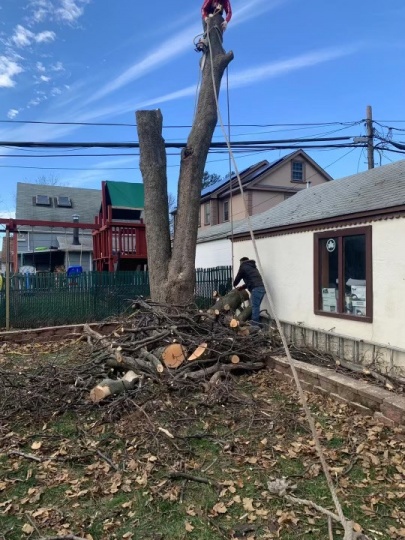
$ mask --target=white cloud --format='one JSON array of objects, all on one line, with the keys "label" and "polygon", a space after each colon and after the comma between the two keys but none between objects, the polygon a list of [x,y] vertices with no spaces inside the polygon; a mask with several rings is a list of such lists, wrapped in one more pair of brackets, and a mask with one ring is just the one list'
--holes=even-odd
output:
[{"label": "white cloud", "polygon": [[35,35],[34,38],[37,43],[44,43],[48,42],[53,41],[55,40],[56,36],[55,32],[51,31],[44,31]]},{"label": "white cloud", "polygon": [[46,70],[46,68],[44,66],[41,62],[37,62],[36,65],[37,70],[40,72],[45,72]]},{"label": "white cloud", "polygon": [[10,88],[15,86],[14,77],[23,71],[23,69],[18,63],[11,59],[4,56],[0,56],[0,87]]},{"label": "white cloud", "polygon": [[32,15],[29,23],[34,24],[48,20],[56,20],[64,23],[71,24],[77,21],[83,14],[85,5],[91,1],[89,0],[31,0],[30,4],[32,11]]},{"label": "white cloud", "polygon": [[[346,56],[355,52],[358,48],[357,46],[347,47],[323,49],[309,53],[302,54],[288,59],[275,62],[271,62],[250,68],[231,74],[229,79],[231,90],[249,85],[253,86],[268,79],[286,75],[301,69],[307,68],[331,61]],[[110,109],[104,109],[105,117],[114,114],[119,114],[141,108],[157,105],[185,97],[194,96],[196,91],[196,85],[192,85],[182,89],[153,98],[142,101],[135,104],[133,101],[115,106],[114,110]],[[93,111],[93,114],[100,116],[98,111]]]},{"label": "white cloud", "polygon": [[51,79],[51,77],[43,75],[41,75],[40,78],[41,81],[45,82],[49,82]]},{"label": "white cloud", "polygon": [[36,34],[21,25],[17,25],[11,38],[11,42],[15,45],[20,48],[30,46],[33,42],[40,43],[46,43],[55,40],[56,36],[55,32],[51,31],[44,31]]},{"label": "white cloud", "polygon": [[7,117],[10,119],[14,119],[19,113],[20,112],[19,109],[10,109],[7,114]]},{"label": "white cloud", "polygon": [[341,48],[335,48],[323,49],[276,62],[272,62],[231,74],[230,79],[230,84],[232,88],[240,87],[257,84],[263,80],[287,74],[291,72],[310,67],[337,59],[355,52],[356,47],[345,47]]},{"label": "white cloud", "polygon": [[61,89],[57,87],[53,87],[50,92],[52,96],[56,96],[62,94],[62,90]]},{"label": "white cloud", "polygon": [[83,13],[83,7],[79,6],[84,2],[78,2],[74,0],[62,0],[59,8],[57,8],[55,13],[57,18],[67,22],[73,22],[80,17]]},{"label": "white cloud", "polygon": [[[105,85],[89,99],[87,103],[89,103],[106,96],[126,85],[131,82],[140,78],[164,64],[187,51],[190,46],[190,36],[199,34],[202,30],[199,24],[188,28],[169,38],[164,41],[155,49],[149,52],[140,60],[131,66],[110,82]],[[234,10],[234,16],[237,24],[242,24],[251,18],[259,16],[265,12],[278,6],[287,0],[251,0],[248,6],[244,4]]]},{"label": "white cloud", "polygon": [[51,70],[54,71],[64,71],[64,67],[62,63],[62,62],[59,61],[52,65],[51,66]]},{"label": "white cloud", "polygon": [[25,28],[21,25],[17,25],[14,32],[13,36],[11,37],[11,41],[18,47],[22,47],[30,45],[33,39],[34,33],[29,30]]}]

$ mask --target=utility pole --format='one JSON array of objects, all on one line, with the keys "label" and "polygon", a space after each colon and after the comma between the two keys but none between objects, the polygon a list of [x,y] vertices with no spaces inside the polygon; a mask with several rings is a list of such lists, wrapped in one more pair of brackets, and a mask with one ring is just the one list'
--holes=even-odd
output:
[{"label": "utility pole", "polygon": [[372,114],[372,107],[367,105],[366,114],[367,140],[368,167],[368,169],[374,169],[374,134]]},{"label": "utility pole", "polygon": [[5,286],[5,297],[6,319],[6,330],[10,330],[10,258],[11,260],[10,253],[10,228],[11,227],[7,226],[6,231],[6,270],[5,277],[6,281]]}]

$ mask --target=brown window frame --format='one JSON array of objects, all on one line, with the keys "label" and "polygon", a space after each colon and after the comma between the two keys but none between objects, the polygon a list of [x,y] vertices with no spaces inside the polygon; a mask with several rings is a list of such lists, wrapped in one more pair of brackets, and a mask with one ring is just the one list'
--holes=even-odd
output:
[{"label": "brown window frame", "polygon": [[[306,171],[305,162],[297,159],[298,160],[292,160],[291,163],[291,182],[294,183],[299,183],[301,184],[306,183]],[[302,179],[298,180],[293,178],[294,168],[294,164],[299,162],[302,166]]]},{"label": "brown window frame", "polygon": [[[204,225],[210,225],[211,223],[211,202],[207,202],[204,206]],[[209,208],[208,217],[206,210],[208,207]]]},{"label": "brown window frame", "polygon": [[[372,264],[372,226],[366,226],[362,227],[358,227],[314,233],[314,314],[323,316],[370,323],[373,322],[373,297]],[[343,238],[349,236],[356,236],[359,235],[365,235],[366,251],[366,316],[355,316],[344,312],[345,297],[344,290],[344,263]],[[328,312],[321,309],[322,305],[321,290],[321,273],[320,240],[333,237],[337,242],[338,248],[338,295],[337,312]]]},{"label": "brown window frame", "polygon": [[[230,208],[230,202],[228,198],[227,200],[223,201],[223,222],[229,222],[230,220],[230,214],[229,216]],[[226,219],[225,207],[227,204],[227,212],[228,216]]]}]

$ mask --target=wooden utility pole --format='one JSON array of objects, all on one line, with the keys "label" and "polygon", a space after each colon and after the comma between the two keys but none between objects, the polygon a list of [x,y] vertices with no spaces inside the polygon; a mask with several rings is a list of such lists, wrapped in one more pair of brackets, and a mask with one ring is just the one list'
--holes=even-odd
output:
[{"label": "wooden utility pole", "polygon": [[368,141],[367,143],[368,163],[368,169],[373,169],[375,165],[374,162],[374,134],[372,114],[372,107],[367,105],[366,116],[367,137]]},{"label": "wooden utility pole", "polygon": [[7,225],[6,232],[6,268],[5,277],[6,281],[5,286],[5,297],[6,319],[6,330],[10,330],[10,258],[11,260],[10,253],[10,229]]}]

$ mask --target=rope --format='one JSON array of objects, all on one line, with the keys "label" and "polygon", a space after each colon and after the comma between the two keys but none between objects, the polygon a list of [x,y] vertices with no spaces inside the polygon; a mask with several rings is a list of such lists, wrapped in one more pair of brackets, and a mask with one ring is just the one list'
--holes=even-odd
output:
[{"label": "rope", "polygon": [[[234,276],[235,271],[234,262],[234,245],[233,241],[234,237],[233,216],[233,208],[232,177],[232,161],[230,153],[229,156],[229,187],[230,191],[229,206],[230,217],[231,231],[231,250],[232,272]],[[228,136],[228,140],[231,141],[231,131],[230,110],[229,87],[229,71],[227,66],[226,73],[226,88],[227,102]]]},{"label": "rope", "polygon": [[[244,191],[236,161],[226,132],[221,113],[217,94],[215,86],[215,81],[212,50],[210,39],[210,31],[207,26],[207,36],[210,56],[211,74],[218,117],[235,171],[245,210],[247,217],[248,226],[259,270],[263,278],[265,289],[272,313],[282,340],[283,345],[294,379],[311,431],[322,467],[339,519],[344,529],[345,533],[344,540],[350,540],[353,536],[353,529],[352,522],[348,521],[345,517],[335,489],[316,429],[315,424],[299,379],[287,342],[286,337],[275,309],[273,298],[268,285],[265,279],[260,257],[259,255],[250,217],[244,195]],[[216,25],[215,27],[219,32],[219,28]]]}]

